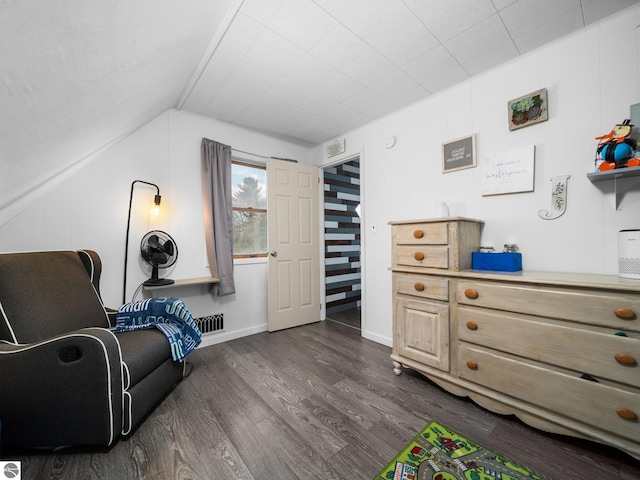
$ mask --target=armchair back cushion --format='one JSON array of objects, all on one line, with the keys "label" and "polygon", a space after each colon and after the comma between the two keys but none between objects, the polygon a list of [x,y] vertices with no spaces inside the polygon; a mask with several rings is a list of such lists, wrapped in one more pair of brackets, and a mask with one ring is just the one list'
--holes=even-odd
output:
[{"label": "armchair back cushion", "polygon": [[0,255],[0,339],[15,343],[31,343],[47,339],[51,337],[87,327],[109,327],[109,320],[96,287],[99,283],[100,263],[91,251],[58,251],[54,252],[29,252],[6,255]]}]

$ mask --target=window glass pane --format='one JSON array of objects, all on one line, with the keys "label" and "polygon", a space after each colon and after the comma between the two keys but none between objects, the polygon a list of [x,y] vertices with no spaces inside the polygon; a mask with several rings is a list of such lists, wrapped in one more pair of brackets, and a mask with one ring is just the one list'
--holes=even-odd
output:
[{"label": "window glass pane", "polygon": [[[242,256],[262,254],[266,254],[267,248],[267,222],[266,169],[240,163],[232,163],[232,188],[234,215],[233,220],[234,256]],[[263,211],[254,211],[254,209]]]},{"label": "window glass pane", "polygon": [[267,251],[267,216],[266,212],[254,212],[250,211],[234,210],[233,225],[233,241],[234,255],[246,255],[264,253]]},{"label": "window glass pane", "polygon": [[266,170],[245,165],[239,164],[232,164],[232,171],[233,203],[234,207],[247,208],[266,208]]}]

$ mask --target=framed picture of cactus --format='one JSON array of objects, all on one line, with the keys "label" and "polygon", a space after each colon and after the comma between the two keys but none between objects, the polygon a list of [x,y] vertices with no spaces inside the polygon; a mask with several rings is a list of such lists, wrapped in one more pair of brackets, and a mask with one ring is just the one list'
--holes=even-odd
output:
[{"label": "framed picture of cactus", "polygon": [[548,110],[547,89],[544,88],[515,99],[508,101],[508,108],[509,130],[512,131],[548,120]]}]

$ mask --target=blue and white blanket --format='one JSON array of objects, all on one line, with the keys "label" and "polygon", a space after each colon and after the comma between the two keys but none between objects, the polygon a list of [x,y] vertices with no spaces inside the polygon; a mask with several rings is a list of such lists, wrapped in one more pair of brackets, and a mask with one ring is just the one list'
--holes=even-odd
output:
[{"label": "blue and white blanket", "polygon": [[195,322],[192,315],[182,301],[173,297],[156,297],[145,300],[124,304],[118,310],[116,318],[116,325],[110,329],[114,333],[153,328],[157,328],[167,336],[174,361],[183,361],[201,342],[202,335]]}]

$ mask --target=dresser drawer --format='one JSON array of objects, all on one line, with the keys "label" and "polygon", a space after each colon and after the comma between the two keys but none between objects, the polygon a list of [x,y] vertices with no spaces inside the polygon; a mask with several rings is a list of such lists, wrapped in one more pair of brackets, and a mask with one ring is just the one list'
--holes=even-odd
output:
[{"label": "dresser drawer", "polygon": [[393,243],[399,245],[421,245],[425,244],[430,245],[446,245],[449,243],[448,238],[448,223],[443,222],[437,223],[422,223],[399,225],[394,225],[394,236]]},{"label": "dresser drawer", "polygon": [[412,295],[418,297],[447,301],[449,297],[448,288],[449,284],[449,280],[445,278],[430,276],[399,273],[394,273],[393,278],[394,283],[393,288],[396,294]]},{"label": "dresser drawer", "polygon": [[527,364],[517,360],[492,353],[479,347],[471,346],[461,342],[459,352],[460,377],[464,379],[526,402],[549,410],[558,414],[635,441],[640,441],[640,424],[637,419],[640,414],[640,395],[635,391],[628,391],[581,379],[561,372]]},{"label": "dresser drawer", "polygon": [[398,246],[394,248],[393,257],[393,264],[399,266],[407,266],[433,268],[439,268],[446,269],[449,265],[449,250],[447,246],[436,246],[417,245],[413,246]]},{"label": "dresser drawer", "polygon": [[467,281],[461,280],[456,288],[458,303],[500,310],[568,320],[618,329],[639,332],[640,324],[638,317],[640,313],[640,295],[600,292],[567,288],[520,286],[500,283]]},{"label": "dresser drawer", "polygon": [[613,330],[609,333],[544,322],[537,318],[492,311],[470,307],[461,306],[458,310],[458,338],[464,341],[491,348],[515,355],[554,365],[598,378],[611,380],[640,388],[640,340],[636,338],[615,336]]}]

